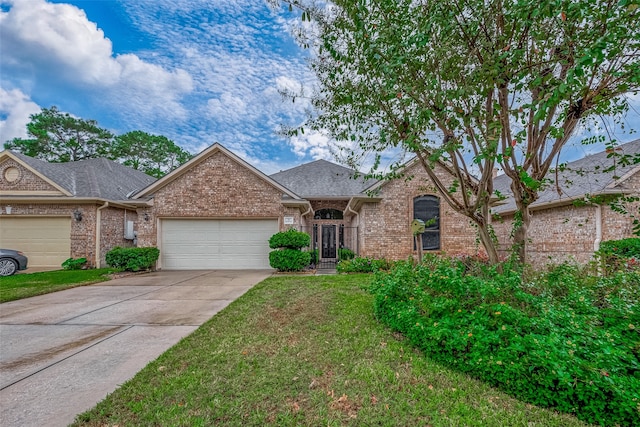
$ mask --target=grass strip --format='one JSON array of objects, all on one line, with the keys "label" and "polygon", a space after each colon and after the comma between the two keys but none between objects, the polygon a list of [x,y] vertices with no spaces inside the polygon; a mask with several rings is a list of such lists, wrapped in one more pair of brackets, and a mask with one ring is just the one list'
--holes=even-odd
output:
[{"label": "grass strip", "polygon": [[153,362],[91,410],[78,416],[74,426],[211,426],[342,426],[347,425],[378,426],[585,426],[574,417],[520,402],[489,386],[431,361],[404,340],[377,322],[372,313],[372,296],[361,289],[372,280],[369,275],[342,275],[338,276],[274,276],[259,284]]},{"label": "grass strip", "polygon": [[90,269],[88,270],[61,270],[24,274],[18,274],[6,277],[0,277],[0,303],[11,301],[34,296],[58,291],[70,288],[80,286],[101,282],[109,280],[108,274],[112,273],[114,269]]}]

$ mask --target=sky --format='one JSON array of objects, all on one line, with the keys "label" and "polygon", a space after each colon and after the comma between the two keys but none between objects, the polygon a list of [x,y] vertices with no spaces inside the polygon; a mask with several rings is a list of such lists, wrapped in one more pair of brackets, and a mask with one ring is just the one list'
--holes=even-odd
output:
[{"label": "sky", "polygon": [[[289,31],[296,17],[284,10],[274,11],[262,0],[0,0],[0,144],[15,137],[25,137],[30,115],[52,106],[80,118],[96,120],[100,126],[118,134],[139,130],[168,137],[187,151],[196,154],[217,141],[265,173],[269,174],[321,158],[333,161],[327,137],[310,133],[290,139],[277,135],[280,125],[297,125],[303,122],[308,103],[300,99],[294,103],[280,95],[280,91],[312,87],[314,79],[305,62],[309,53],[296,45]],[[566,151],[565,160],[573,160],[599,148],[574,145]],[[628,127],[640,129],[640,101],[637,96]],[[630,141],[638,136],[620,135],[620,141]]]}]

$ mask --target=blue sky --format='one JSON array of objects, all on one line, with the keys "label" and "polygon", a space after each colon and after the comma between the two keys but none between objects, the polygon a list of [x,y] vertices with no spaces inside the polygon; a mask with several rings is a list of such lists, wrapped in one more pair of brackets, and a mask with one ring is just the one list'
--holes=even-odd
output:
[{"label": "blue sky", "polygon": [[[277,136],[276,131],[280,124],[294,125],[302,122],[307,102],[283,100],[278,90],[312,87],[314,80],[305,63],[306,52],[296,46],[289,32],[294,15],[271,10],[264,0],[0,0],[0,144],[14,137],[25,137],[29,115],[53,105],[78,117],[97,120],[99,125],[119,134],[134,130],[164,135],[194,154],[218,141],[267,174],[319,158],[332,160],[327,138],[318,134],[307,134],[291,140]],[[577,141],[565,154],[565,160],[572,160],[598,148],[580,146]],[[639,129],[638,96],[627,126]],[[620,133],[618,140],[627,141],[638,137]]]},{"label": "blue sky", "polygon": [[162,0],[140,1],[100,0],[88,1],[0,0],[2,14],[0,18],[0,73],[0,142],[27,135],[25,126],[30,115],[53,105],[78,117],[97,120],[100,125],[118,134],[136,130],[165,135],[190,152],[197,153],[215,142],[221,143],[267,173],[273,172],[318,158],[330,158],[326,138],[310,135],[291,141],[274,133],[280,124],[299,124],[304,116],[304,103],[283,100],[277,90],[287,88],[297,89],[314,81],[305,64],[306,52],[296,46],[288,30],[293,16],[287,12],[277,13],[261,0]]}]

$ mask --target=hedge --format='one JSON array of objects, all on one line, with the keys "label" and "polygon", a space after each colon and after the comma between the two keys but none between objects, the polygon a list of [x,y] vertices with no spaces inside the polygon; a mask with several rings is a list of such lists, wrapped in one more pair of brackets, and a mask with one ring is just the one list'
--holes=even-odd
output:
[{"label": "hedge", "polygon": [[466,275],[464,264],[451,260],[427,260],[424,265],[414,266],[409,263],[401,263],[388,273],[378,272],[370,290],[375,296],[375,315],[384,323],[403,334],[429,357],[490,383],[527,402],[574,414],[584,421],[606,425],[640,425],[640,341],[638,333],[640,326],[640,274],[636,272],[619,272],[609,277],[583,276],[577,267],[562,265],[534,280],[524,280],[520,274],[506,269],[501,273],[494,267],[486,267],[484,276]]},{"label": "hedge", "polygon": [[106,261],[109,266],[127,271],[138,271],[151,269],[159,258],[160,250],[154,247],[136,247],[128,248],[116,247],[106,254]]}]

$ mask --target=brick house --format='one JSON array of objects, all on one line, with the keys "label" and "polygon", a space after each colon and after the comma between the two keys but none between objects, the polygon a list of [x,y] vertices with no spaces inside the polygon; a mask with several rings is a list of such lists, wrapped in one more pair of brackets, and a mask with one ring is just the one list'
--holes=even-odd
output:
[{"label": "brick house", "polygon": [[[636,161],[640,155],[640,139],[617,146],[614,151],[605,151],[590,155],[559,168],[558,173],[550,173],[548,177],[549,182],[545,190],[541,192],[539,199],[530,206],[531,220],[529,231],[530,240],[527,249],[528,262],[537,265],[572,260],[582,263],[589,261],[601,242],[633,237],[633,215],[640,220],[640,203],[631,203],[626,207],[630,215],[625,215],[614,211],[606,200],[620,195],[636,197],[640,197],[640,164]],[[515,203],[511,197],[510,180],[505,175],[496,177],[493,187],[507,197],[503,204],[494,207],[493,211],[499,218],[493,221],[493,225],[504,253],[509,248],[509,238],[516,209]],[[584,200],[586,195],[602,197],[602,204],[585,204],[580,202]],[[635,158],[635,162],[629,160]]]},{"label": "brick house", "polygon": [[[102,159],[52,165],[8,150],[0,154],[0,245],[22,250],[31,258],[30,266],[57,266],[68,257],[86,257],[93,266],[104,266],[104,254],[115,245],[157,246],[161,253],[158,269],[238,269],[269,268],[267,240],[277,231],[295,228],[309,233],[322,261],[335,263],[339,248],[348,248],[362,256],[404,259],[417,253],[410,225],[413,219],[437,219],[423,234],[423,250],[473,254],[480,250],[475,231],[467,218],[455,212],[440,199],[417,162],[409,162],[404,166],[405,175],[414,177],[410,180],[369,181],[353,177],[353,170],[322,160],[312,162],[267,176],[222,146],[216,143],[161,179],[157,180],[113,162]],[[558,205],[551,203],[539,211],[549,211],[549,215],[564,215],[564,201]],[[632,186],[638,191],[639,176],[636,171],[617,185]],[[629,234],[631,220],[617,217],[619,235]],[[44,232],[23,233],[14,230],[39,230],[58,229],[57,243]],[[498,207],[506,220],[496,225],[507,230],[510,209],[506,204]],[[444,170],[437,169],[443,180],[453,182]],[[603,215],[608,218],[609,212],[602,206]],[[614,231],[606,231],[603,236],[615,235]]]}]

